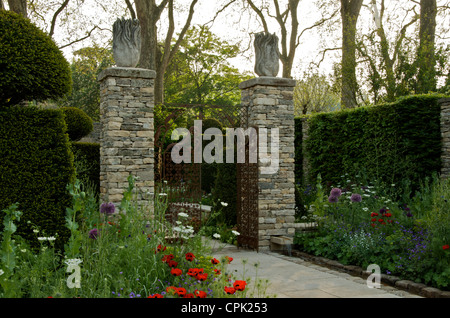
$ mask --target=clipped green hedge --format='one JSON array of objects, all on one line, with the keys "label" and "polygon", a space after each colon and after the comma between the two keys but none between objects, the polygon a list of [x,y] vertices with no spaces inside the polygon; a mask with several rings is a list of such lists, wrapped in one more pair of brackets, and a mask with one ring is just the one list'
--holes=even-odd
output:
[{"label": "clipped green hedge", "polygon": [[67,126],[67,132],[71,141],[78,141],[92,132],[94,128],[93,124],[93,120],[81,109],[73,107],[62,107],[61,109],[64,113]]},{"label": "clipped green hedge", "polygon": [[70,66],[50,36],[37,27],[27,19],[16,13],[0,9],[0,107],[19,104],[21,101],[34,100],[40,101],[63,96],[71,90],[72,83]]},{"label": "clipped green hedge", "polygon": [[331,183],[339,181],[342,174],[356,175],[363,169],[368,176],[386,183],[395,183],[408,179],[415,187],[426,177],[441,169],[441,144],[440,121],[440,107],[437,101],[445,96],[439,95],[416,95],[401,98],[393,103],[384,104],[330,113],[322,113],[311,116],[308,121],[309,127],[306,147],[307,157],[310,165],[309,178],[314,181],[320,172],[323,181]]},{"label": "clipped green hedge", "polygon": [[[72,206],[72,198],[66,189],[66,185],[75,181],[75,170],[73,164],[73,155],[71,151],[63,114],[60,110],[41,110],[34,107],[14,107],[0,110],[0,181],[0,211],[15,203],[19,203],[19,210],[23,212],[16,234],[20,235],[34,246],[38,243],[35,236],[57,236],[55,243],[58,248],[63,248],[63,244],[68,238],[70,234],[65,225],[65,219],[66,207]],[[33,233],[32,228],[33,223],[41,230],[38,234]],[[0,222],[3,222],[3,213],[0,213]]]},{"label": "clipped green hedge", "polygon": [[77,179],[86,184],[89,183],[93,186],[95,193],[99,194],[100,186],[100,144],[94,143],[72,142],[72,151],[74,155],[75,161],[76,173]]}]

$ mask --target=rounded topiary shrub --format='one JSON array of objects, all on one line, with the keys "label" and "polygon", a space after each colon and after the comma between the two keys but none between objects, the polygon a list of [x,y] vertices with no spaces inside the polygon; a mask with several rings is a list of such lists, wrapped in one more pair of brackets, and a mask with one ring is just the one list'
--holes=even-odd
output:
[{"label": "rounded topiary shrub", "polygon": [[51,38],[31,22],[20,15],[10,11],[0,10],[0,107],[15,105],[23,101],[31,100],[40,101],[52,98],[58,98],[69,92],[72,84],[70,67],[63,55]]},{"label": "rounded topiary shrub", "polygon": [[61,107],[65,115],[65,119],[67,126],[67,132],[71,141],[78,141],[89,134],[93,131],[93,120],[82,110],[78,108],[72,107]]}]

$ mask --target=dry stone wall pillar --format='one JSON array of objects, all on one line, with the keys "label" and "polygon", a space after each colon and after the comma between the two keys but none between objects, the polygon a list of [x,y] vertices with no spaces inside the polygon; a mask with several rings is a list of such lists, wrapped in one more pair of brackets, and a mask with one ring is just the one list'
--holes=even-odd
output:
[{"label": "dry stone wall pillar", "polygon": [[98,77],[100,84],[101,97],[100,114],[101,119],[100,148],[101,161],[100,178],[100,193],[102,202],[111,202],[117,205],[122,201],[124,191],[128,188],[128,178],[130,174],[137,178],[136,185],[144,195],[140,199],[140,203],[147,203],[150,210],[149,212],[153,212],[154,181],[154,80],[156,73],[149,69],[112,67],[105,70]]},{"label": "dry stone wall pillar", "polygon": [[[240,83],[241,95],[241,104],[248,107],[248,127],[267,128],[267,141],[271,143],[271,129],[277,128],[279,132],[279,167],[277,172],[273,174],[265,174],[261,171],[266,163],[259,161],[259,169],[258,184],[259,190],[258,201],[259,217],[258,221],[259,239],[259,250],[272,249],[283,242],[290,244],[295,232],[295,175],[294,171],[295,165],[294,157],[295,153],[294,145],[295,135],[293,92],[296,82],[295,80],[275,77],[259,77]],[[261,140],[259,135],[259,147]],[[270,148],[266,151],[270,153]]]},{"label": "dry stone wall pillar", "polygon": [[450,177],[450,98],[444,98],[438,101],[441,107],[441,124],[442,146],[442,151],[441,160],[442,164],[441,171],[441,177],[446,178]]}]

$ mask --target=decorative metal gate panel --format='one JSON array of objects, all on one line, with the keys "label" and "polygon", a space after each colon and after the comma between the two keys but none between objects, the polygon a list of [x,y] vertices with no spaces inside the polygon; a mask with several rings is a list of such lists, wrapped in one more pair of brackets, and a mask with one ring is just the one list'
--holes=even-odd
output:
[{"label": "decorative metal gate panel", "polygon": [[248,139],[245,144],[245,163],[237,163],[237,198],[238,202],[237,207],[237,219],[238,231],[240,234],[238,237],[238,246],[259,251],[259,230],[258,221],[259,217],[258,202],[259,191],[258,180],[259,171],[257,163],[251,163],[249,154],[250,150],[250,140]]},{"label": "decorative metal gate panel", "polygon": [[[194,121],[212,119],[218,120],[224,128],[247,128],[247,109],[239,106],[182,105],[165,104],[155,106],[155,186],[165,193],[169,203],[166,212],[166,220],[173,222],[177,221],[179,212],[184,212],[189,215],[194,229],[198,230],[204,215],[201,208],[202,190],[202,163],[194,163],[194,151],[191,151],[191,163],[174,163],[171,156],[172,149],[179,141],[171,141],[171,135],[175,128],[188,128],[193,138],[194,134]],[[248,163],[248,139],[246,145],[246,163],[236,163],[237,211],[238,241],[238,245],[245,248],[258,249],[258,164]]]}]

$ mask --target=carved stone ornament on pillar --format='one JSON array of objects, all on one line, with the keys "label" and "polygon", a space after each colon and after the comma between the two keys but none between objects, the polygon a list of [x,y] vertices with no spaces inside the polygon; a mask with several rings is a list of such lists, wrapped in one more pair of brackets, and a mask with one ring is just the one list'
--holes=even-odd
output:
[{"label": "carved stone ornament on pillar", "polygon": [[139,62],[141,46],[141,32],[139,20],[135,19],[125,19],[117,19],[113,26],[113,56],[117,67],[126,67],[135,68]]},{"label": "carved stone ornament on pillar", "polygon": [[278,37],[274,34],[267,34],[262,32],[255,35],[255,39],[254,43],[256,60],[255,67],[255,73],[259,76],[272,77],[276,77],[279,71],[279,63],[280,55],[278,47]]}]

